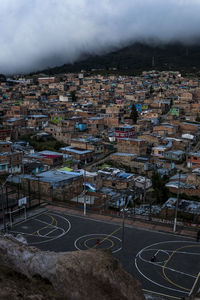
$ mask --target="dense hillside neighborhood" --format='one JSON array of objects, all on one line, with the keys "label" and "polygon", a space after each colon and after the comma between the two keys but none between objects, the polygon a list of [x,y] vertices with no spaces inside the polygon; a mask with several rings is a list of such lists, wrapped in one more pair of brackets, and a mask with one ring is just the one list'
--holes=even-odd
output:
[{"label": "dense hillside neighborhood", "polygon": [[176,207],[180,222],[199,224],[200,204],[199,200],[200,184],[200,145],[199,141],[200,123],[200,81],[194,78],[184,78],[179,72],[159,71],[142,72],[141,76],[89,75],[83,71],[77,74],[71,73],[47,77],[42,74],[31,76],[17,76],[10,78],[1,77],[0,96],[1,107],[0,146],[0,170],[2,185],[6,179],[2,192],[6,198],[4,213],[16,208],[20,197],[26,197],[27,206],[47,201],[80,208],[85,203],[91,209],[119,214],[125,207],[127,216],[135,215],[139,217],[165,219],[172,223]]}]

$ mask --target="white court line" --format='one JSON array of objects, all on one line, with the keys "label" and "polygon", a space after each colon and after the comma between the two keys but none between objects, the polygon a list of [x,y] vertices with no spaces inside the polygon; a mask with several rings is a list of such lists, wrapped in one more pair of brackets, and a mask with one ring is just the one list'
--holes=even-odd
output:
[{"label": "white court line", "polygon": [[[169,233],[151,229],[140,227],[135,225],[133,219],[133,223],[132,225],[128,224],[125,223],[125,227],[128,228],[140,231],[145,231],[159,234],[163,235],[167,235],[171,237],[173,236],[174,237],[182,238],[190,240],[193,240],[191,241],[192,243],[195,239],[194,237],[182,236],[181,236],[178,234],[173,234],[173,232]],[[115,222],[111,220],[110,221],[100,220],[94,219],[94,218],[77,215],[71,214],[69,213],[56,211],[56,212],[55,215],[62,215],[79,218],[83,220],[88,220],[96,222],[102,223],[119,226],[120,224],[120,222]],[[122,220],[118,217],[117,216],[115,217],[120,219],[118,220]],[[108,216],[114,218],[115,216]],[[101,216],[104,216],[100,214],[98,214]],[[52,210],[49,210],[50,213]],[[52,211],[54,211],[55,213],[55,210]],[[95,212],[94,213],[95,215]]]},{"label": "white court line", "polygon": [[[56,236],[48,237],[48,234],[49,234],[54,231],[58,230],[60,230],[56,228],[54,229],[48,233],[47,234],[43,235],[40,233],[40,228],[37,232],[37,235],[43,238],[47,238],[45,237],[49,238],[53,238]],[[63,234],[64,230],[64,229],[60,228],[60,229]]]},{"label": "white court line", "polygon": [[40,213],[27,218],[27,219],[21,221],[14,224],[13,225],[12,227],[17,227],[17,226],[22,224],[25,223],[26,223],[30,220],[34,220],[36,216],[37,216],[37,217],[42,215],[46,213],[44,212],[48,211],[46,210]]},{"label": "white court line", "polygon": [[[44,237],[48,237],[48,235],[57,230],[60,230],[56,228],[52,230],[48,233],[44,235]],[[64,231],[63,228],[62,230]],[[61,228],[60,229],[61,231]]]},{"label": "white court line", "polygon": [[[44,221],[37,219],[35,219],[35,220],[40,222],[44,224],[52,227],[58,229],[60,229],[60,227],[58,227],[50,223],[48,223]],[[38,229],[41,230],[45,228],[40,228],[42,229]]]},{"label": "white court line", "polygon": [[[172,243],[193,243],[189,241],[167,241],[163,242],[155,243],[140,250],[136,256],[135,259],[135,266],[138,271],[140,274],[142,276],[147,280],[156,285],[166,289],[182,293],[189,295],[187,294],[189,293],[182,290],[180,290],[173,288],[171,288],[167,286],[160,284],[157,282],[151,279],[143,273],[140,269],[138,265],[137,260],[140,254],[148,248],[152,246],[156,246],[161,244]],[[196,245],[196,242],[194,242],[194,245]]]},{"label": "white court line", "polygon": [[[29,245],[36,245],[48,242],[50,242],[59,238],[60,238],[69,232],[71,228],[71,222],[70,224],[69,220],[62,216],[58,214],[52,213],[50,211],[50,214],[61,218],[62,219],[67,223],[68,223],[68,228],[65,232],[64,229],[59,227],[53,226],[55,228],[59,229],[63,231],[60,235],[57,236],[52,238],[50,237],[46,237],[44,238],[49,238],[49,240],[46,240],[38,242],[29,243]],[[46,223],[48,225],[50,224],[45,222],[43,223]],[[42,220],[37,220],[40,221]]]},{"label": "white court line", "polygon": [[[152,249],[147,249],[142,252],[148,252],[150,250],[159,251],[170,252],[170,253],[174,252],[174,250],[164,249],[166,250],[161,249],[151,248]],[[197,255],[200,255],[200,251],[199,253],[194,252],[190,252],[176,251],[176,253],[181,254]],[[200,248],[200,243],[199,246]]]},{"label": "white court line", "polygon": [[[156,251],[157,251],[155,255],[156,257],[159,252],[164,252],[168,257],[169,259],[169,255],[170,256],[168,252],[162,249],[148,249],[150,250],[146,250],[143,252],[153,251],[151,250]],[[154,263],[155,265],[164,263],[168,260],[163,260],[165,261],[156,261],[156,263]]]},{"label": "white court line", "polygon": [[48,215],[47,212],[52,215],[53,215],[62,219],[68,224],[68,228],[66,230],[60,227],[58,227],[54,225],[52,225],[44,221],[38,219],[33,216],[27,219],[13,225],[13,227],[17,227],[18,225],[25,224],[29,222],[29,220],[35,220],[44,224],[50,226],[56,230],[61,230],[62,232],[61,234],[54,237],[45,236],[45,237],[39,234],[40,235],[36,235],[28,233],[14,231],[10,231],[10,232],[18,234],[26,235],[36,237],[44,238],[47,239],[39,242],[31,242],[27,244],[30,245],[36,245],[48,242],[50,242],[59,238],[60,238],[69,232],[71,228],[71,224],[69,220],[65,217],[59,214],[53,213],[51,213],[53,212],[48,210],[37,215],[37,217],[39,216]]},{"label": "white court line", "polygon": [[145,292],[146,292],[154,294],[159,296],[163,296],[169,298],[181,300],[182,298],[177,297],[169,295],[168,295],[161,293],[149,290],[145,289],[141,289]]},{"label": "white court line", "polygon": [[[102,236],[106,236],[107,238],[108,234],[100,234],[96,233],[98,234],[91,234],[85,235],[80,237],[75,240],[74,245],[77,250],[83,250],[81,249],[77,246],[78,241],[82,239],[83,238],[85,238],[91,236],[97,236],[95,237]],[[113,251],[111,250],[112,253],[115,253],[121,250],[123,248],[119,248]],[[122,242],[120,238],[119,240],[119,238],[115,236],[110,236],[114,238],[112,239],[117,239],[120,243]]]},{"label": "white court line", "polygon": [[[41,236],[37,234],[38,235],[34,234],[26,233],[22,232],[12,231],[10,231],[11,233],[18,234],[26,235],[36,237],[44,237],[42,236]],[[48,236],[46,237],[50,239],[52,237],[48,237]]]},{"label": "white court line", "polygon": [[[160,265],[160,262],[152,262],[148,260],[145,260],[145,259],[141,257],[141,253],[138,254],[140,255],[138,255],[140,259],[144,262],[158,266],[161,268],[163,268],[163,265]],[[197,277],[190,274],[185,273],[181,271],[177,270],[167,267],[164,268],[166,269],[177,273],[181,273],[179,274],[185,275],[189,277],[195,278]],[[147,253],[147,250],[146,251]]]}]

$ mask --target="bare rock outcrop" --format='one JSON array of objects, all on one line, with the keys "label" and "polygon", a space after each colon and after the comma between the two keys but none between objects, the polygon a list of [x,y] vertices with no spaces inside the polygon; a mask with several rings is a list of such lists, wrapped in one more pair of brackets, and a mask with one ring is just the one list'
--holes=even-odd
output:
[{"label": "bare rock outcrop", "polygon": [[26,276],[30,280],[33,278],[40,278],[49,282],[60,297],[67,300],[91,300],[106,299],[123,300],[144,300],[144,298],[140,284],[140,283],[124,270],[118,260],[114,259],[111,253],[107,251],[93,249],[85,251],[77,251],[65,253],[58,253],[45,251],[41,251],[35,248],[27,246],[23,244],[2,236],[0,239],[0,254],[1,264],[4,266],[10,267],[15,271]]}]

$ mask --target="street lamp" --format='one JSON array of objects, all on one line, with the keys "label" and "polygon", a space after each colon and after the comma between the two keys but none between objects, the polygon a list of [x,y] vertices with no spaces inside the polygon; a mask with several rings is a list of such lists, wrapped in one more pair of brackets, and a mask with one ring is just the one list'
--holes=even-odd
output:
[{"label": "street lamp", "polygon": [[176,232],[177,220],[178,207],[179,199],[180,185],[180,170],[178,170],[178,188],[177,199],[176,203],[175,212],[174,223],[173,232]]}]

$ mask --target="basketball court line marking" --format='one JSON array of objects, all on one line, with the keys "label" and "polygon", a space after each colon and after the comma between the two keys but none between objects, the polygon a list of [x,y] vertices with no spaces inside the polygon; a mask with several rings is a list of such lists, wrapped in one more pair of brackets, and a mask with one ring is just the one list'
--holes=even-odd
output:
[{"label": "basketball court line marking", "polygon": [[[143,252],[156,251],[156,252],[154,256],[156,256],[160,253],[158,252],[162,252],[165,253],[169,258],[169,253],[166,251],[162,249],[150,249]],[[157,262],[153,264],[161,264],[165,262],[166,260],[162,261],[155,261]],[[140,256],[141,260],[148,262],[150,262],[146,260],[141,257],[141,254]],[[151,263],[153,262],[151,261],[150,261]]]},{"label": "basketball court line marking", "polygon": [[38,219],[34,219],[39,222],[48,225],[46,226],[41,228],[36,231],[44,229],[50,226],[56,229],[57,229],[61,228],[56,226],[57,225],[53,225],[53,223],[49,223]]},{"label": "basketball court line marking", "polygon": [[[53,215],[62,219],[67,223],[68,223],[68,228],[65,232],[64,229],[60,227],[54,226],[53,227],[57,229],[63,230],[63,232],[59,235],[57,235],[57,236],[50,239],[46,241],[35,242],[28,244],[31,245],[35,245],[44,243],[49,242],[50,242],[59,238],[60,238],[69,232],[71,228],[71,224],[68,219],[67,219],[64,217],[63,216],[52,213],[50,214]],[[49,237],[44,237],[47,238],[51,238]]]},{"label": "basketball court line marking", "polygon": [[[189,274],[186,273],[178,270],[172,269],[174,268],[165,267],[165,269],[178,273],[181,273],[179,274],[185,275],[189,277],[196,278],[196,276]],[[144,262],[151,264],[152,264],[161,268],[163,268],[163,265],[160,265],[161,262],[152,262],[141,257],[141,254],[139,254],[139,258]],[[167,261],[166,259],[165,263]]]},{"label": "basketball court line marking", "polygon": [[[200,251],[199,253],[195,252],[190,252],[178,251],[175,253],[182,254],[196,255],[200,255]],[[151,249],[147,250],[149,249],[142,251],[144,252],[148,252],[150,250],[159,251],[157,250],[162,251],[163,251],[162,249],[152,248]],[[164,249],[164,251],[169,253],[171,252],[171,253],[175,250],[168,249]]]},{"label": "basketball court line marking", "polygon": [[[53,223],[48,223],[46,222],[33,217],[32,219],[44,224],[49,226],[46,226],[41,228],[40,228],[36,231],[30,234],[31,233],[29,233],[13,231],[11,232],[35,237],[45,238],[46,240],[35,242],[28,243],[28,245],[36,245],[44,243],[50,242],[59,238],[60,238],[69,232],[71,228],[71,224],[70,221],[63,216],[59,215],[60,214],[51,213],[51,217],[55,220],[56,220],[53,216],[63,219],[68,225],[68,227],[66,231],[62,228],[54,225],[51,224]],[[37,232],[43,229],[48,227],[51,226],[51,229],[54,228],[54,230],[61,230],[62,232],[62,233],[54,237],[44,236],[39,233],[36,236],[35,232]],[[27,219],[20,223],[21,224],[28,222],[31,219]],[[48,214],[43,213],[39,216],[43,215],[47,215]],[[16,226],[20,224],[18,223],[18,224],[14,225]],[[50,231],[49,233],[46,234],[50,234]],[[38,218],[38,215],[37,216]]]},{"label": "basketball court line marking", "polygon": [[[111,238],[114,234],[114,233],[118,232],[121,228],[122,227],[118,228],[115,230],[110,234],[103,239],[99,244],[99,245],[103,243],[105,240],[109,239],[110,236]],[[94,246],[92,247],[95,248],[96,248],[97,245],[96,245]]]},{"label": "basketball court line marking", "polygon": [[28,221],[29,220],[35,219],[36,216],[37,216],[37,217],[42,215],[46,213],[45,212],[41,212],[41,213],[35,215],[35,216],[29,217],[25,220],[23,220],[12,225],[12,228],[24,223]]},{"label": "basketball court line marking", "polygon": [[[157,282],[151,279],[142,272],[139,267],[137,263],[137,259],[142,252],[148,248],[152,246],[156,246],[160,244],[167,243],[193,243],[189,241],[167,241],[163,242],[155,243],[149,246],[147,246],[139,251],[135,258],[135,266],[140,275],[144,277],[147,280],[152,283],[165,289],[167,289],[173,291],[179,292],[185,294],[189,295],[187,294],[189,293],[183,290],[179,290],[174,288],[168,287],[164,285],[160,284]],[[192,242],[194,243],[195,246],[196,244],[196,242]]]},{"label": "basketball court line marking", "polygon": [[[47,235],[44,235],[40,234],[40,231],[47,228],[51,226],[52,228],[53,226],[54,230],[58,230],[56,229],[63,231],[65,231],[60,228],[61,227],[57,227],[57,220],[52,216],[48,214],[43,214],[48,216],[50,217],[52,221],[51,223],[46,223],[48,222],[43,221],[44,224],[47,224],[47,226],[45,226],[35,231],[34,234],[36,233],[39,235],[37,236],[43,237]],[[36,218],[35,219],[36,221],[40,221],[40,222],[42,221]],[[53,225],[53,224],[55,220],[55,225]]]},{"label": "basketball court line marking", "polygon": [[[79,218],[83,220],[88,220],[101,223],[119,226],[119,222],[117,222],[102,220],[94,219],[90,217],[88,217],[77,215],[72,214],[64,212],[57,212],[58,214],[61,213],[66,216],[69,216]],[[144,228],[135,226],[133,222],[133,225],[127,224],[125,224],[125,227],[140,231],[145,231],[154,233],[158,233],[162,235],[164,235],[180,237],[180,235],[176,234],[178,235],[174,234],[172,235],[172,233],[158,231],[156,230]],[[185,236],[183,237],[186,239],[191,240],[192,243],[195,239],[196,238]]]},{"label": "basketball court line marking", "polygon": [[190,291],[189,295],[190,297],[193,293],[197,285],[198,288],[197,293],[199,293],[200,289],[200,287],[198,287],[198,282],[200,278],[200,272],[199,272],[193,285]]},{"label": "basketball court line marking", "polygon": [[[169,257],[168,260],[167,260],[162,268],[162,272],[166,280],[172,284],[173,285],[179,288],[181,288],[189,292],[192,290],[187,288],[186,288],[174,282],[166,275],[165,270],[167,265],[176,252],[176,250],[178,250],[189,247],[200,247],[199,245],[188,245],[180,247],[176,249],[175,249]],[[196,280],[196,275],[195,278]]]},{"label": "basketball court line marking", "polygon": [[[91,240],[95,240],[94,239],[96,240],[95,236],[94,238],[91,238],[84,241],[84,246],[89,249],[90,249],[90,247],[87,246],[87,242]],[[110,249],[114,246],[114,242],[112,240],[108,239],[107,239],[111,244],[111,246],[105,249]],[[96,247],[95,248],[101,244],[99,241],[99,244],[95,244]],[[91,247],[91,249],[95,247],[94,246],[92,247]]]},{"label": "basketball court line marking", "polygon": [[[25,235],[36,237],[41,237],[41,236],[34,234],[30,233],[32,234],[28,233],[15,231],[10,231],[11,233]],[[52,237],[46,237],[50,239]]]},{"label": "basketball court line marking", "polygon": [[[57,230],[61,230],[61,228],[58,229],[56,228],[52,230],[51,231],[44,235],[42,236],[47,237],[48,237],[49,233],[50,235],[51,233],[56,231]],[[63,228],[62,230],[64,231]]]},{"label": "basketball court line marking", "polygon": [[167,297],[173,299],[181,300],[181,298],[169,295],[157,292],[149,290],[143,289],[141,289],[145,292],[146,292],[161,296]]},{"label": "basketball court line marking", "polygon": [[[74,245],[77,250],[83,250],[81,249],[77,246],[78,241],[82,239],[82,238],[84,239],[85,237],[94,236],[98,237],[101,236],[108,236],[105,234],[101,234],[95,233],[97,234],[90,234],[82,236],[81,236],[75,240]],[[121,239],[115,236],[112,236],[112,238],[117,240],[121,243],[122,242]],[[111,249],[112,253],[115,253],[121,250],[122,249],[120,246],[120,248],[113,251]]]},{"label": "basketball court line marking", "polygon": [[[40,233],[40,230],[47,228],[51,226],[53,227],[55,225],[53,225],[55,218],[52,217],[54,216],[49,216],[51,219],[51,223],[47,223],[46,221],[46,224],[43,220],[42,224],[43,223],[48,225],[44,226],[33,232],[33,234],[38,233],[36,234],[40,235],[39,231]],[[42,221],[36,218],[34,220],[41,222]],[[46,215],[45,213],[44,215]]]}]

